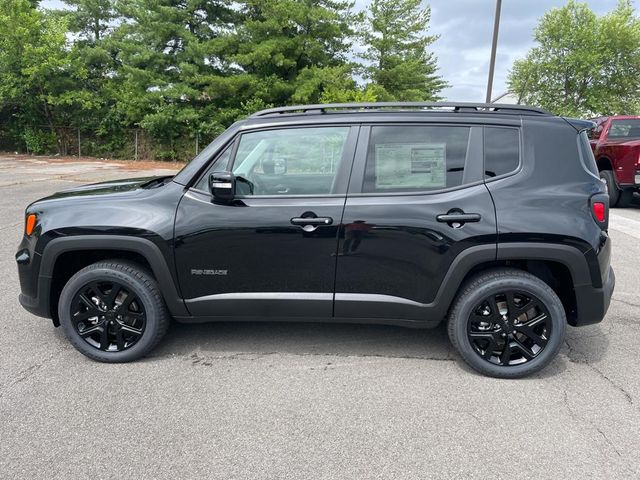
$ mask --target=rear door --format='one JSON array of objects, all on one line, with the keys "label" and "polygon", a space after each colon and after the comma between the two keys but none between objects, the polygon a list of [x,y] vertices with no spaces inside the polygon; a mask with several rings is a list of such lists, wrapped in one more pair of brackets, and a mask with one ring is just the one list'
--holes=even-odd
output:
[{"label": "rear door", "polygon": [[453,262],[460,253],[473,246],[486,245],[485,257],[490,260],[495,258],[496,227],[494,206],[484,182],[483,151],[484,126],[433,124],[387,124],[362,127],[346,202],[340,238],[336,277],[335,316],[353,319],[403,319],[417,321],[442,320],[428,316],[436,310],[441,286]]}]

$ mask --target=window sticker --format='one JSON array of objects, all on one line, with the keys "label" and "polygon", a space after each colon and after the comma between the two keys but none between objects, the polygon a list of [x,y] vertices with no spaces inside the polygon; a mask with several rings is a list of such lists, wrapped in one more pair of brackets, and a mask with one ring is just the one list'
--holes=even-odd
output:
[{"label": "window sticker", "polygon": [[376,188],[437,188],[446,186],[446,143],[395,143],[393,144],[377,144],[375,148]]}]

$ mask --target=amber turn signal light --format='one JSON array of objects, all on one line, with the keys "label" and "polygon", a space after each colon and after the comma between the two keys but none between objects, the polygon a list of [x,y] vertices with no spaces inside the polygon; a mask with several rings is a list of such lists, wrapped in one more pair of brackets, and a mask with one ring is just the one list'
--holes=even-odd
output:
[{"label": "amber turn signal light", "polygon": [[29,237],[33,232],[35,228],[36,224],[37,217],[36,214],[30,214],[26,216],[25,233]]}]

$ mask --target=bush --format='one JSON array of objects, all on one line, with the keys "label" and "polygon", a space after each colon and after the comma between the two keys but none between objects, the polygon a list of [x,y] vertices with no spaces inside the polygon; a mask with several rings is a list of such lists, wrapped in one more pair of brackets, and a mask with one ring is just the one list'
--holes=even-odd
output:
[{"label": "bush", "polygon": [[160,150],[155,153],[155,158],[156,160],[165,161],[176,161],[178,157],[177,151],[173,150]]},{"label": "bush", "polygon": [[38,130],[29,129],[24,132],[23,137],[28,151],[37,154],[51,153],[56,150],[56,138],[55,133]]}]

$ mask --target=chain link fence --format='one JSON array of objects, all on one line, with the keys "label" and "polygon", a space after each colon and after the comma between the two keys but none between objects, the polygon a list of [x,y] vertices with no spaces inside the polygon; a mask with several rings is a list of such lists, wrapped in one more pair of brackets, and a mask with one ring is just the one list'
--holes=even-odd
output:
[{"label": "chain link fence", "polygon": [[214,139],[215,135],[204,135],[197,131],[171,140],[161,142],[153,138],[145,129],[122,129],[115,133],[105,134],[69,126],[42,126],[26,129],[21,132],[11,132],[0,125],[0,150],[34,154],[57,154],[63,156],[93,157],[117,159],[176,161],[189,161]]}]

